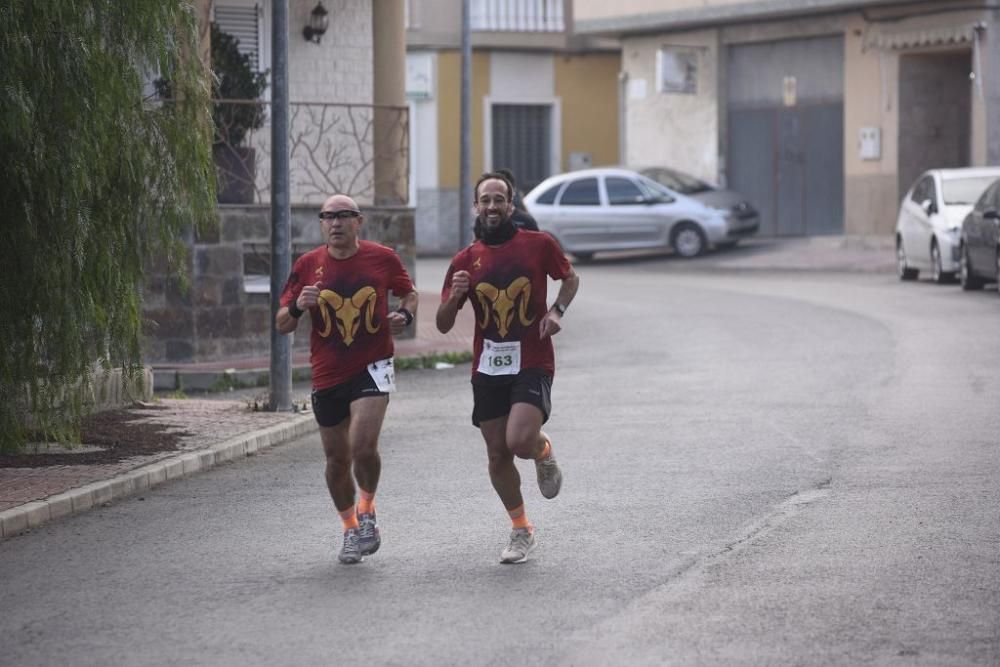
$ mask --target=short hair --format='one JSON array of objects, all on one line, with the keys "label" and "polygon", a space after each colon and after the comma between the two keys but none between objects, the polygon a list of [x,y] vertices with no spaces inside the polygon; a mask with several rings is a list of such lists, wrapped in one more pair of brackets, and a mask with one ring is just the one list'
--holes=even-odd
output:
[{"label": "short hair", "polygon": [[514,189],[511,181],[498,170],[494,172],[487,172],[482,174],[476,182],[474,190],[474,198],[478,201],[478,187],[484,182],[488,180],[501,180],[506,185],[508,194],[508,199],[513,202]]},{"label": "short hair", "polygon": [[509,168],[501,168],[495,169],[495,172],[505,177],[511,186],[516,190],[516,180],[512,172]]}]

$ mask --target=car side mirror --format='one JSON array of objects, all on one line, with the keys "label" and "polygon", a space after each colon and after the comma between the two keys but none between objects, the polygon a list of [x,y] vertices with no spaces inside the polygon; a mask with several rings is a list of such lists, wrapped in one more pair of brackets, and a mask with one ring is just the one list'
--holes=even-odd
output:
[{"label": "car side mirror", "polygon": [[921,201],[920,208],[924,211],[926,215],[930,215],[937,212],[937,208],[933,201],[929,198]]},{"label": "car side mirror", "polygon": [[986,219],[1000,220],[1000,211],[993,208],[988,208],[983,213],[983,218]]}]

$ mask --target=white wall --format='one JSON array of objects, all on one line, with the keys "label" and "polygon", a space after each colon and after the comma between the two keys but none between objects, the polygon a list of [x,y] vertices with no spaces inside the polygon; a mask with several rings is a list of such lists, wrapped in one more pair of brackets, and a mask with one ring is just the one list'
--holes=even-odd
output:
[{"label": "white wall", "polygon": [[[626,132],[625,163],[640,166],[660,165],[671,166],[713,182],[717,181],[719,174],[718,42],[715,30],[626,39],[623,43],[623,70],[627,76],[625,102]],[[657,61],[659,48],[665,46],[689,48],[698,54],[697,92],[693,94],[657,92]]]}]

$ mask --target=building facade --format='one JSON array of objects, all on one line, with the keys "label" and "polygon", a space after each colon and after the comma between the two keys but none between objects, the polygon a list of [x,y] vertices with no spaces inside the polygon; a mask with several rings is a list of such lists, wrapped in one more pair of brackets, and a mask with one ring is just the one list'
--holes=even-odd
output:
[{"label": "building facade", "polygon": [[[569,30],[573,21],[569,0],[472,0],[470,17],[472,49],[471,102],[471,176],[470,189],[480,173],[502,167],[512,169],[519,189],[526,193],[547,176],[576,168],[619,161],[618,73],[621,67],[617,43],[605,39],[573,36]],[[411,113],[411,171],[410,200],[416,209],[416,237],[419,252],[449,254],[462,245],[459,210],[461,55],[461,14],[452,0],[409,0],[407,22],[407,95]]]},{"label": "building facade", "polygon": [[762,211],[762,234],[773,236],[832,235],[891,236],[901,196],[919,173],[928,168],[1000,165],[1000,12],[991,4],[944,0],[622,0],[614,4],[596,0],[575,0],[575,31],[581,35],[610,36],[621,39],[625,162],[636,165],[665,164],[729,186],[746,194]]},{"label": "building facade", "polygon": [[[394,248],[412,273],[415,267],[414,212],[408,205],[408,111],[405,98],[405,8],[401,2],[374,0],[292,0],[288,1],[288,51],[291,248],[293,258],[324,243],[317,215],[321,203],[332,194],[344,193],[354,197],[366,215],[363,236]],[[156,260],[148,269],[149,280],[144,295],[144,313],[148,326],[144,352],[146,361],[158,366],[269,355],[272,314],[270,303],[271,171],[270,84],[257,100],[218,100],[220,109],[256,104],[263,110],[262,122],[231,145],[222,141],[213,146],[222,182],[241,182],[244,201],[219,203],[220,226],[210,232],[191,232],[181,279]],[[210,23],[239,40],[238,50],[249,58],[252,69],[271,78],[273,0],[198,0],[203,32],[203,57],[209,61]],[[306,30],[325,11],[327,28],[321,36]],[[220,162],[219,154],[241,156],[241,163]],[[295,339],[296,349],[308,349],[308,335]]]}]

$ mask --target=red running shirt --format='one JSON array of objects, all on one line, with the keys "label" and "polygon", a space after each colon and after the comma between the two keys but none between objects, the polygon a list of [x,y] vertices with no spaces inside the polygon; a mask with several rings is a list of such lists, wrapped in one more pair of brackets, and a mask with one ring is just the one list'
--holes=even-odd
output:
[{"label": "red running shirt", "polygon": [[[479,240],[461,251],[453,259],[446,275],[441,294],[442,303],[450,296],[452,276],[456,271],[464,270],[470,273],[470,290],[467,296],[472,302],[476,318],[474,345],[473,377],[482,376],[477,370],[485,338],[495,342],[521,341],[521,369],[543,369],[552,377],[555,371],[554,352],[551,337],[540,339],[540,321],[547,311],[547,278],[562,280],[571,274],[571,266],[558,244],[548,234],[521,229],[507,242],[497,246],[489,246]],[[465,305],[465,298],[458,307]]]},{"label": "red running shirt", "polygon": [[287,306],[296,300],[304,286],[320,284],[320,304],[309,309],[312,324],[310,361],[312,369],[312,384],[314,389],[323,389],[343,383],[365,370],[367,364],[393,356],[394,347],[387,320],[389,291],[401,298],[415,289],[396,252],[375,242],[361,241],[358,252],[350,258],[339,260],[330,255],[325,245],[303,255],[295,262],[280,299],[281,306]]}]

